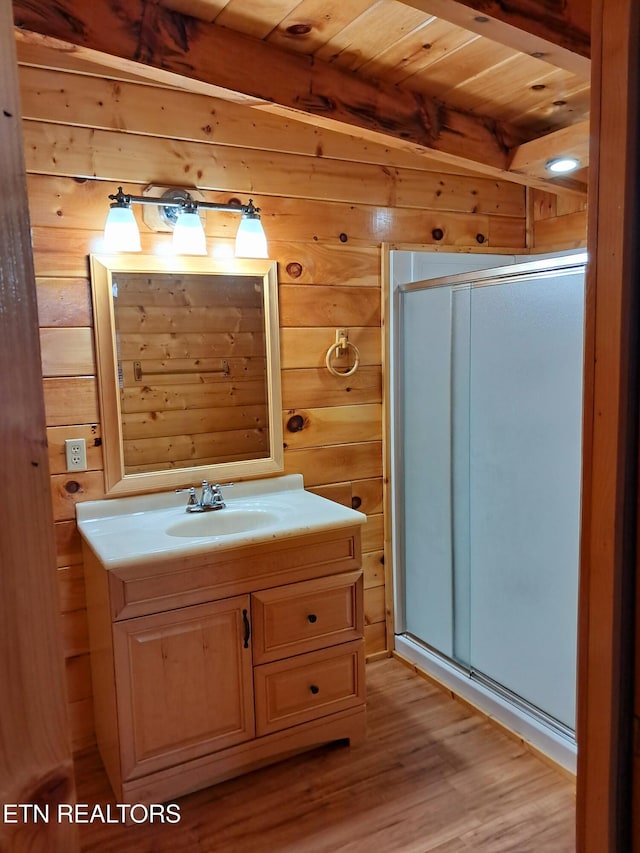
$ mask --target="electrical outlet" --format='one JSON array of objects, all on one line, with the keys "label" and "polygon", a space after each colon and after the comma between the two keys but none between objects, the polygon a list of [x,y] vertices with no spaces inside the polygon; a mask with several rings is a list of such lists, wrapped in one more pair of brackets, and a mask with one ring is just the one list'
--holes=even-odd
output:
[{"label": "electrical outlet", "polygon": [[81,438],[75,439],[65,439],[66,464],[68,472],[75,471],[83,471],[87,469],[86,444],[85,439]]}]

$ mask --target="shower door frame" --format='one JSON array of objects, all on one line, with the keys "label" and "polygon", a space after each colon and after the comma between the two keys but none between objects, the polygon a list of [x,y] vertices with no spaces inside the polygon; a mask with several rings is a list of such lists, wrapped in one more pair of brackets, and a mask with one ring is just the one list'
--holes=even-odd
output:
[{"label": "shower door frame", "polygon": [[[441,287],[476,288],[521,280],[536,274],[548,278],[559,272],[586,271],[587,253],[582,253],[525,262],[409,282],[395,288],[390,280],[388,288],[391,315],[389,348],[390,376],[390,448],[388,464],[392,473],[389,505],[393,600],[393,619],[392,646],[394,652],[423,668],[424,662],[422,651],[426,654],[431,675],[482,711],[496,717],[506,727],[515,731],[569,770],[576,772],[576,740],[560,727],[555,732],[543,715],[537,719],[534,712],[529,719],[523,719],[520,713],[529,714],[526,703],[519,704],[516,696],[505,699],[472,678],[471,668],[430,650],[412,648],[412,640],[407,638],[404,607],[405,581],[403,520],[404,514],[403,489],[398,485],[404,482],[405,463],[402,442],[398,440],[402,418],[401,410],[403,397],[401,361],[401,349],[403,337],[402,300],[407,293]],[[420,251],[415,247],[403,247],[410,251]],[[471,689],[465,690],[465,679]],[[390,257],[386,268],[390,270]]]}]

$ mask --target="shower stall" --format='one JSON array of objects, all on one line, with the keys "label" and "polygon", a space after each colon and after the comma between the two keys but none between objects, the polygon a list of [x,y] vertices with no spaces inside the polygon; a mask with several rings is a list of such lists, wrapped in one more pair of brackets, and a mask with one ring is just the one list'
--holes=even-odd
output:
[{"label": "shower stall", "polygon": [[496,717],[570,768],[575,764],[575,714],[584,318],[584,255],[518,264],[401,284],[394,289],[393,318],[394,563],[396,579],[396,650],[485,711]]}]

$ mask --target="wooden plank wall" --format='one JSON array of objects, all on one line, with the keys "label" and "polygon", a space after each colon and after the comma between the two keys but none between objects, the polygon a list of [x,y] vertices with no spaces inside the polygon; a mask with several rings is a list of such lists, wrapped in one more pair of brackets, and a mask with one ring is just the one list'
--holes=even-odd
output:
[{"label": "wooden plank wall", "polygon": [[566,194],[561,196],[535,189],[531,191],[530,227],[530,250],[535,253],[584,248],[587,242],[587,200],[577,195]]},{"label": "wooden plank wall", "polygon": [[[383,535],[381,247],[382,241],[440,246],[449,251],[525,251],[525,192],[521,186],[467,175],[447,175],[433,162],[361,141],[192,94],[142,84],[22,65],[20,70],[32,232],[38,290],[41,347],[57,550],[58,580],[68,678],[68,695],[74,747],[79,748],[93,740],[93,727],[81,548],[75,521],[75,502],[104,495],[87,254],[98,251],[110,193],[121,183],[125,191],[140,194],[146,184],[200,187],[208,201],[251,196],[264,211],[263,220],[270,243],[270,255],[278,261],[286,472],[302,472],[307,487],[368,514],[364,532],[366,648],[371,657],[386,651]],[[343,379],[330,375],[323,363],[337,327],[345,327],[360,350],[361,366],[355,375]],[[88,445],[88,471],[72,475],[64,473],[64,438],[85,437]],[[207,237],[229,247],[237,222],[233,216],[207,215]],[[152,252],[170,237],[142,230],[143,251]]]}]

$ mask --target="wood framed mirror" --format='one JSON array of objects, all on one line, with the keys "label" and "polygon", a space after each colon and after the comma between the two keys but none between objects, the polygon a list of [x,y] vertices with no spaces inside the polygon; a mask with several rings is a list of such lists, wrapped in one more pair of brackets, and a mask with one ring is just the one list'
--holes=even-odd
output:
[{"label": "wood framed mirror", "polygon": [[102,422],[106,495],[148,492],[195,484],[204,479],[214,482],[267,475],[283,470],[277,278],[276,263],[268,260],[239,260],[217,261],[207,258],[175,258],[123,254],[90,256],[99,395]]}]

